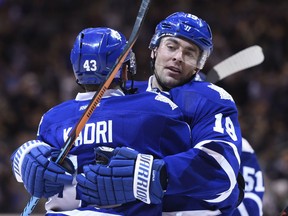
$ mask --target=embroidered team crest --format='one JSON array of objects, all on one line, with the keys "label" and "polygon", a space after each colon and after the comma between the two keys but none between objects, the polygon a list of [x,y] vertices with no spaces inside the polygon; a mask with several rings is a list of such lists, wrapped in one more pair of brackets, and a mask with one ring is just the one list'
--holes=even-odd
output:
[{"label": "embroidered team crest", "polygon": [[155,100],[162,101],[160,102],[168,103],[172,109],[173,110],[177,108],[178,106],[174,103],[168,98],[160,94],[157,94],[155,98]]},{"label": "embroidered team crest", "polygon": [[231,100],[233,103],[234,101],[231,95],[222,88],[219,87],[215,85],[211,84],[209,85],[208,86],[208,87],[218,92],[220,96],[221,99],[227,100]]}]

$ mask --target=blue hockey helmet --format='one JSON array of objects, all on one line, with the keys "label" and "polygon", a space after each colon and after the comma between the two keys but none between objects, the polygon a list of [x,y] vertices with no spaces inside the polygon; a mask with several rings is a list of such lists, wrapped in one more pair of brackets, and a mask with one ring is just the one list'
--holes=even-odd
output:
[{"label": "blue hockey helmet", "polygon": [[203,20],[194,15],[188,13],[180,12],[176,12],[169,16],[163,20],[156,26],[155,32],[148,47],[152,50],[159,46],[160,41],[162,37],[169,36],[179,37],[195,44],[199,47],[202,52],[197,64],[197,68],[202,69],[207,59],[211,53],[213,49],[212,34],[211,30],[208,24]]},{"label": "blue hockey helmet", "polygon": [[[110,28],[104,27],[99,27],[95,28],[88,28],[81,31],[78,35],[74,43],[71,53],[70,58],[77,83],[82,84],[100,84],[107,79],[106,77],[123,51],[127,41],[124,35],[117,31]],[[127,62],[131,63],[131,62],[135,63],[135,58],[134,61],[129,61],[134,55],[131,50],[125,60],[125,64]],[[120,80],[122,70],[122,66],[114,78]],[[130,65],[130,69],[135,69],[135,65]],[[133,75],[136,71],[132,71]]]}]

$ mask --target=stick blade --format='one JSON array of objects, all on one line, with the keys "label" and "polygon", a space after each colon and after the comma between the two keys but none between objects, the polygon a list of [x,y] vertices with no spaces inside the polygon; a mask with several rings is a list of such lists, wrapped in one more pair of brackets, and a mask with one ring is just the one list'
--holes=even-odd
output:
[{"label": "stick blade", "polygon": [[215,66],[210,70],[207,74],[206,80],[210,82],[214,83],[220,80],[224,79],[224,78],[242,70],[247,69],[260,64],[264,61],[264,56],[263,51],[261,47],[257,45],[255,45],[242,50],[226,59]]}]

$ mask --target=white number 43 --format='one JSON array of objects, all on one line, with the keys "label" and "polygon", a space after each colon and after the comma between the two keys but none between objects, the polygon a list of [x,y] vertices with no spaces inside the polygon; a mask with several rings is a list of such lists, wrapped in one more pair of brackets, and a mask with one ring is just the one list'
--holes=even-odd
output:
[{"label": "white number 43", "polygon": [[214,131],[224,134],[222,133],[226,132],[230,136],[233,141],[236,141],[237,139],[237,137],[233,123],[230,117],[229,116],[224,119],[223,118],[223,114],[221,113],[215,115],[215,126],[213,128]]},{"label": "white number 43", "polygon": [[96,71],[97,69],[97,64],[96,60],[85,60],[84,65],[83,63],[83,68],[87,71]]}]

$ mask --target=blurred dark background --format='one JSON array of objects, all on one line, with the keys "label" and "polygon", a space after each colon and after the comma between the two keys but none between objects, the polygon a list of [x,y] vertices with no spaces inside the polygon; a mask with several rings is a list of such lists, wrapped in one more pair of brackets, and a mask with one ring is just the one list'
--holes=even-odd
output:
[{"label": "blurred dark background", "polygon": [[[21,184],[17,183],[12,174],[9,157],[16,148],[27,140],[35,138],[38,124],[43,113],[53,106],[63,101],[74,97],[77,89],[69,58],[74,39],[81,30],[88,27],[108,26],[122,32],[129,38],[140,4],[140,0],[59,0],[55,1],[41,0],[0,0],[0,184],[0,213],[18,213],[22,211],[30,197]],[[205,0],[153,0],[139,37],[133,49],[137,57],[138,72],[137,79],[142,81],[150,76],[149,55],[148,45],[157,23],[172,13],[178,11],[190,12],[206,20],[212,28],[214,44],[214,50],[205,67],[204,72],[209,70],[214,65],[233,54],[249,46],[256,44],[262,46],[265,56],[265,61],[260,65],[238,73],[218,83],[232,94],[239,107],[240,119],[243,135],[255,149],[265,176],[265,183],[266,189],[264,203],[264,215],[271,216],[278,215],[288,202],[288,102],[287,98],[288,88],[288,0],[219,0],[215,1]],[[39,213],[43,212],[43,199],[34,212]]]}]

